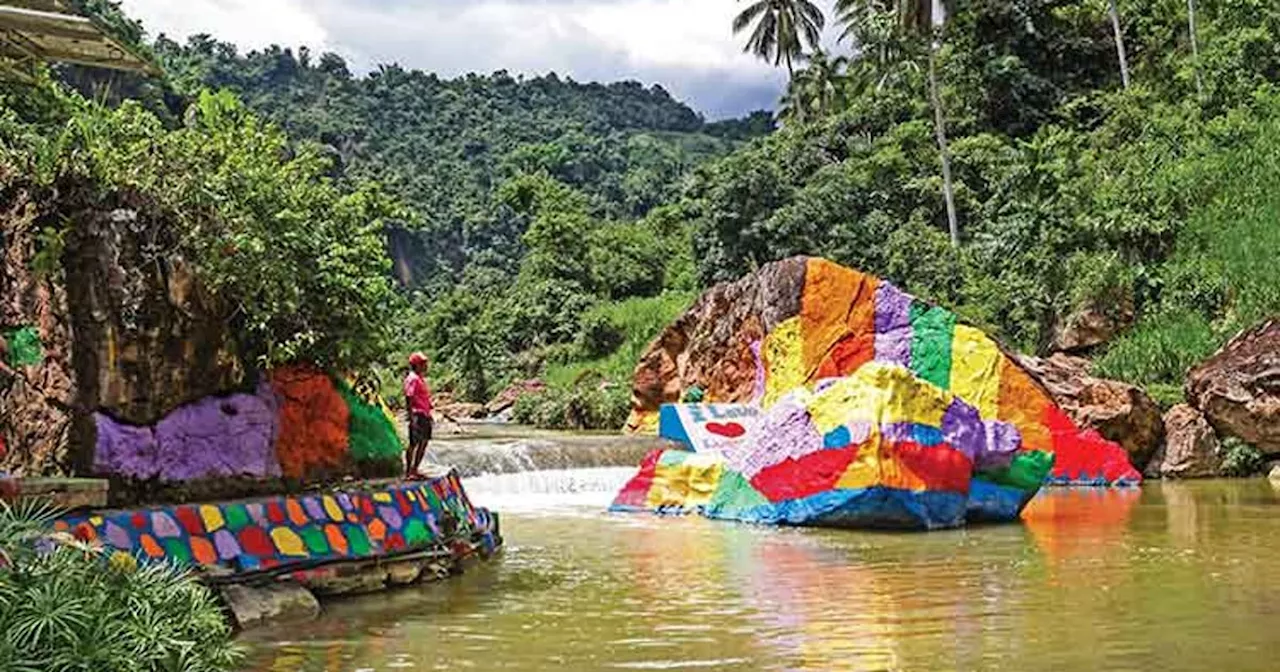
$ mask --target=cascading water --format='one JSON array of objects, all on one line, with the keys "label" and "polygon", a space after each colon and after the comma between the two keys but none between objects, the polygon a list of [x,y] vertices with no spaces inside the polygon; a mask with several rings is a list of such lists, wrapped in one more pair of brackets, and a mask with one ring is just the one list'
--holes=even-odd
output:
[{"label": "cascading water", "polygon": [[649,451],[664,446],[656,437],[639,437],[616,434],[542,431],[501,425],[471,424],[461,427],[461,433],[441,436],[430,445],[428,461],[452,466],[457,469],[473,502],[501,512],[574,508],[604,509],[635,471],[635,467]]},{"label": "cascading water", "polygon": [[482,475],[464,479],[468,495],[474,503],[502,512],[519,511],[531,511],[586,507],[598,511],[607,508],[616,494],[635,473],[634,467],[596,467],[591,468],[546,470]]},{"label": "cascading water", "polygon": [[656,437],[629,436],[618,434],[544,431],[495,425],[473,424],[463,426],[461,434],[440,437],[431,444],[428,454],[429,461],[454,466],[463,477],[487,474],[514,473],[537,470],[635,466],[650,451],[664,446]]}]

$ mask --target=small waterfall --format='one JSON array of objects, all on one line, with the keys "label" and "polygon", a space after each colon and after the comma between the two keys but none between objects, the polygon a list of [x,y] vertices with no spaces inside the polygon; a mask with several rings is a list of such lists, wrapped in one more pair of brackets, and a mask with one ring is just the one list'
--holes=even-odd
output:
[{"label": "small waterfall", "polygon": [[525,428],[477,424],[464,426],[464,434],[441,437],[430,445],[427,460],[455,467],[463,477],[547,470],[612,467],[634,467],[652,450],[665,446],[657,437],[610,434],[542,431]]},{"label": "small waterfall", "polygon": [[589,507],[597,511],[607,507],[620,489],[636,472],[637,466],[650,451],[667,446],[656,437],[582,432],[556,432],[506,425],[468,424],[451,434],[439,436],[429,447],[427,461],[457,468],[472,502],[502,512]]},{"label": "small waterfall", "polygon": [[635,467],[599,467],[589,468],[546,470],[481,475],[463,479],[468,495],[474,503],[502,512],[513,511],[535,511],[553,509],[587,507],[598,511],[607,507],[622,487],[636,472]]}]

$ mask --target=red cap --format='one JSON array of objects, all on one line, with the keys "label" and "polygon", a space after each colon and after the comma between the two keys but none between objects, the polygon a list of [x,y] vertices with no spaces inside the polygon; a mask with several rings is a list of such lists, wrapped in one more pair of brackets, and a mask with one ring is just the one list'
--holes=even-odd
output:
[{"label": "red cap", "polygon": [[427,358],[422,352],[415,352],[409,356],[408,362],[410,366],[415,368],[427,364]]}]

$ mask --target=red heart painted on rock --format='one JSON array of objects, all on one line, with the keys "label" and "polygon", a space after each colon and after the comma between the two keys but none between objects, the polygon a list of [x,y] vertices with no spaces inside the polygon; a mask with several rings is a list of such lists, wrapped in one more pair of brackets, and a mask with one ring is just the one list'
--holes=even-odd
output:
[{"label": "red heart painted on rock", "polygon": [[705,429],[710,432],[718,435],[730,438],[737,438],[745,434],[745,429],[740,423],[717,423],[713,422],[705,424]]}]

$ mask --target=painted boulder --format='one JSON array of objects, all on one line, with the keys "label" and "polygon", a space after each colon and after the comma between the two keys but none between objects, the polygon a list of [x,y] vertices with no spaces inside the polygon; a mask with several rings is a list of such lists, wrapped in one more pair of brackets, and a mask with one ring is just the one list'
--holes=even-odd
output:
[{"label": "painted boulder", "polygon": [[920,380],[947,391],[975,410],[983,421],[1004,423],[1018,431],[1022,444],[1008,466],[980,469],[974,483],[980,495],[1000,496],[1002,487],[1031,492],[1037,485],[1026,481],[1046,464],[1054,465],[1043,479],[1054,484],[1089,485],[1131,485],[1142,481],[1122,447],[1093,431],[1081,428],[1059,407],[1037,377],[980,330],[960,322],[954,313],[911,296],[889,283],[821,259],[798,257],[769,264],[741,280],[712,287],[654,341],[637,366],[633,383],[633,410],[626,427],[633,432],[655,432],[664,404],[677,403],[680,391],[695,387],[704,390],[707,404],[753,404],[765,413],[796,389],[811,388],[824,379],[851,376],[870,363],[901,366]]},{"label": "painted boulder", "polygon": [[[869,362],[848,376],[818,381],[812,388],[801,387],[775,401],[767,411],[757,417],[738,435],[686,441],[689,449],[652,452],[612,504],[614,511],[697,512],[711,518],[772,524],[913,529],[955,528],[968,520],[1012,520],[1036,493],[1051,467],[1051,459],[1037,451],[1025,452],[1017,427],[998,420],[984,420],[978,410],[950,392],[923,380],[899,365]],[[664,418],[689,409],[686,405],[666,411]]]}]

